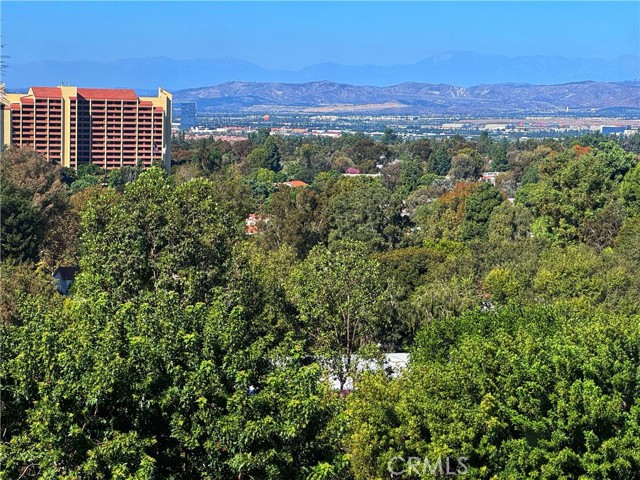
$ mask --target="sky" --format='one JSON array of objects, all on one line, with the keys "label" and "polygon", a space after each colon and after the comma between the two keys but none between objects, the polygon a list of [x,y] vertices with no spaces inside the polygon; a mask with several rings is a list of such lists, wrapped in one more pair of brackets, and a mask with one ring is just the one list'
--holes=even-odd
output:
[{"label": "sky", "polygon": [[164,56],[175,59],[233,57],[249,61],[269,69],[298,69],[315,63],[334,62],[350,65],[388,65],[413,63],[433,55],[456,51],[513,56],[544,55],[611,59],[623,55],[640,55],[640,2],[598,2],[594,1],[546,2],[499,1],[493,2],[270,2],[24,2],[2,0],[0,9],[1,33],[8,64],[22,64],[39,60],[103,60]]}]

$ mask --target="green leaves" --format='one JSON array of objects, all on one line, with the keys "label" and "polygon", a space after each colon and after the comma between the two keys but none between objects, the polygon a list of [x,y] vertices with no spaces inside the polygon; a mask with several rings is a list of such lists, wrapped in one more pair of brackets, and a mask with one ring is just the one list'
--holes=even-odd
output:
[{"label": "green leaves", "polygon": [[11,388],[2,400],[12,402],[6,424],[11,429],[4,437],[3,467],[11,477],[31,463],[31,477],[70,478],[80,475],[95,478],[227,478],[247,475],[263,478],[303,478],[306,471],[318,462],[330,462],[334,451],[333,437],[324,432],[339,407],[321,380],[321,370],[317,364],[305,364],[302,348],[290,339],[279,345],[262,338],[248,338],[237,327],[239,307],[228,308],[222,297],[210,307],[200,304],[184,306],[178,294],[158,290],[117,306],[110,303],[108,295],[68,301],[64,310],[56,308],[49,310],[36,303],[23,307],[24,325],[4,331],[9,363],[2,366],[3,388]]},{"label": "green leaves", "polygon": [[[386,478],[388,459],[415,456],[434,462],[439,457],[467,457],[470,478],[532,478],[538,475],[607,478],[628,475],[640,466],[637,413],[633,404],[638,390],[638,319],[621,317],[585,317],[542,307],[524,309],[510,307],[487,313],[468,313],[457,319],[428,323],[418,337],[409,372],[396,381],[373,376],[362,381],[362,387],[349,398],[346,414],[350,421],[348,443],[356,478]],[[612,457],[613,444],[618,449]]]},{"label": "green leaves", "polygon": [[[129,184],[121,196],[107,191],[89,205],[84,213],[81,238],[83,250],[81,262],[82,272],[77,291],[81,295],[89,295],[97,288],[112,292],[124,299],[157,288],[180,292],[185,302],[208,301],[211,297],[211,289],[222,284],[232,243],[238,234],[231,216],[220,208],[213,183],[205,179],[195,179],[175,187],[170,184],[161,170],[153,168],[143,173],[135,182]],[[84,283],[83,279],[93,279]]]},{"label": "green leaves", "polygon": [[379,279],[379,268],[376,262],[368,258],[365,245],[357,242],[343,242],[335,245],[331,250],[321,246],[314,247],[307,258],[293,274],[289,290],[292,301],[300,313],[300,320],[304,331],[310,340],[311,351],[332,365],[333,372],[338,378],[342,386],[356,371],[357,363],[355,356],[359,350],[374,341],[381,320],[380,315],[381,286]]}]

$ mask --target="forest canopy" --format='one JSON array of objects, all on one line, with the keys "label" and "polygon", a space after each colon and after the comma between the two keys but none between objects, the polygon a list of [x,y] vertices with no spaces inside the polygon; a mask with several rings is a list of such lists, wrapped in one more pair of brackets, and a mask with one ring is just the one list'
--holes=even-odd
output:
[{"label": "forest canopy", "polygon": [[[477,479],[548,478],[631,478],[640,468],[640,136],[507,141],[484,135],[477,141],[458,137],[404,141],[390,130],[380,142],[358,133],[335,138],[277,137],[265,129],[240,142],[174,137],[172,171],[127,167],[107,172],[92,164],[73,171],[51,164],[30,149],[9,148],[1,155],[2,249],[0,306],[1,378],[0,478],[239,479],[350,479],[440,478],[455,474]],[[79,269],[67,296],[58,293],[53,275],[60,266]],[[393,370],[383,361],[391,353],[409,353],[407,368]]]}]

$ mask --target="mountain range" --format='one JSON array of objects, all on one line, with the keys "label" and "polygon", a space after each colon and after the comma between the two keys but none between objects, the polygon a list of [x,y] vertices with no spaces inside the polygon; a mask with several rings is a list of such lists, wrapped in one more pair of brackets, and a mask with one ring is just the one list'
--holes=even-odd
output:
[{"label": "mountain range", "polygon": [[600,114],[640,114],[640,82],[634,81],[611,83],[590,81],[555,85],[500,84],[463,87],[446,84],[404,83],[389,87],[362,86],[323,81],[297,84],[253,82],[228,82],[215,86],[181,90],[174,92],[174,103],[196,102],[199,113],[243,112],[247,113],[270,112],[380,113],[462,115],[486,115],[584,113],[596,112]]},{"label": "mountain range", "polygon": [[267,69],[250,62],[233,58],[220,58],[177,60],[164,57],[125,59],[108,62],[82,60],[66,61],[40,61],[16,65],[8,58],[4,79],[9,90],[21,90],[34,85],[56,85],[64,83],[86,87],[133,88],[139,91],[155,90],[159,85],[170,90],[176,90],[235,81],[256,82],[300,83],[326,81],[358,85],[386,86],[409,82],[438,84],[442,83],[466,86],[503,83],[523,83],[545,85],[583,81],[614,82],[629,80],[640,80],[640,56],[622,56],[611,60],[546,56],[529,56],[511,57],[499,55],[487,55],[468,52],[452,52],[426,58],[414,64],[384,66],[372,65],[351,66],[334,63],[320,63],[297,70],[277,70]]}]

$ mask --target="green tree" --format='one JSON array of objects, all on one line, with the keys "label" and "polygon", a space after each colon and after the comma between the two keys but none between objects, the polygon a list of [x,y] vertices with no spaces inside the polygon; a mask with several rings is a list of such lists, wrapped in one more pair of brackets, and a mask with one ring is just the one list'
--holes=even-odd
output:
[{"label": "green tree", "polygon": [[614,200],[624,174],[634,165],[634,158],[614,144],[606,143],[599,149],[577,146],[561,154],[545,156],[538,165],[540,178],[538,182],[525,185],[516,192],[516,200],[530,209],[536,217],[534,232],[547,235],[562,243],[586,240],[592,230],[586,223],[613,213],[613,209],[605,211],[606,207]]},{"label": "green tree", "polygon": [[326,242],[328,234],[328,222],[323,211],[323,198],[311,188],[301,188],[291,189],[286,187],[271,195],[269,206],[269,221],[266,227],[264,238],[271,247],[276,249],[286,244],[294,248],[300,258],[304,258],[307,254],[316,244]]},{"label": "green tree", "polygon": [[391,129],[390,127],[386,127],[384,132],[380,140],[382,144],[389,145],[394,144],[399,142],[401,140],[398,134]]},{"label": "green tree", "polygon": [[273,137],[269,136],[260,147],[254,148],[248,156],[247,159],[252,168],[257,169],[262,168],[271,170],[275,172],[279,171],[281,169],[279,149]]},{"label": "green tree", "polygon": [[109,296],[99,293],[91,298],[69,300],[64,307],[50,308],[34,300],[22,304],[23,326],[0,326],[5,347],[0,371],[3,379],[3,474],[10,478],[170,478],[235,478],[304,479],[309,471],[332,460],[338,454],[329,424],[340,406],[321,381],[321,369],[314,363],[304,365],[303,349],[294,342],[275,343],[264,328],[265,324],[243,314],[243,306],[233,302],[234,294],[224,294],[210,307],[200,304],[185,306],[178,295],[161,289],[118,305],[110,302]]},{"label": "green tree", "polygon": [[511,306],[491,312],[469,312],[460,317],[425,324],[412,355],[409,371],[396,381],[374,376],[361,380],[359,389],[349,397],[346,413],[349,419],[346,443],[355,478],[387,478],[389,462],[394,460],[395,470],[408,469],[408,457],[419,457],[420,462],[409,474],[410,478],[437,478],[446,474],[446,457],[450,458],[450,472],[459,467],[457,458],[464,457],[465,475],[473,479],[549,477],[629,478],[640,466],[639,410],[634,401],[638,387],[637,370],[638,318],[607,315],[584,316],[542,306],[519,308]]},{"label": "green tree", "polygon": [[499,205],[504,201],[503,197],[495,187],[488,183],[482,182],[466,200],[464,208],[464,219],[461,225],[462,240],[468,240],[476,238],[483,239],[487,239],[487,225],[492,212]]},{"label": "green tree", "polygon": [[391,155],[387,146],[368,137],[356,137],[354,142],[342,151],[353,162],[355,167],[363,173],[375,173],[377,170],[375,165],[387,163],[391,160]]},{"label": "green tree", "polygon": [[532,219],[531,213],[523,206],[517,203],[503,202],[494,208],[489,217],[487,228],[489,240],[495,243],[501,241],[514,241],[529,238]]},{"label": "green tree", "polygon": [[376,333],[380,331],[380,311],[381,283],[379,279],[379,267],[377,262],[367,257],[367,248],[363,243],[347,241],[334,245],[332,250],[320,245],[316,246],[293,274],[289,288],[289,293],[291,300],[300,313],[303,331],[309,339],[311,352],[322,362],[327,364],[331,372],[337,377],[341,390],[349,378],[355,378],[358,366],[358,359],[367,358],[376,342]]},{"label": "green tree", "polygon": [[490,150],[490,156],[491,160],[490,169],[493,171],[503,172],[509,169],[509,165],[507,157],[508,145],[506,140],[493,144]]},{"label": "green tree", "polygon": [[13,259],[18,261],[37,260],[39,256],[43,237],[43,217],[40,211],[23,195],[17,192],[10,186],[4,186],[0,191],[0,210],[2,214],[2,221],[0,225],[1,239],[0,247],[3,259]]},{"label": "green tree", "polygon": [[449,171],[451,167],[451,162],[452,158],[446,146],[442,141],[436,149],[432,156],[434,158],[430,162],[430,166],[429,171],[436,174],[440,176],[445,176]]},{"label": "green tree", "polygon": [[410,156],[419,160],[422,164],[427,165],[429,164],[430,158],[433,152],[433,145],[430,139],[417,139],[419,140],[411,141],[407,146],[407,150]]},{"label": "green tree", "polygon": [[[51,164],[41,155],[29,148],[19,148],[11,147],[4,150],[0,158],[0,172],[2,179],[2,191],[11,197],[6,199],[11,205],[7,204],[7,212],[11,211],[13,226],[8,228],[17,228],[17,224],[22,224],[27,237],[36,238],[31,235],[38,229],[41,241],[37,256],[53,268],[64,255],[64,243],[60,237],[61,230],[57,227],[65,224],[65,216],[69,208],[69,198],[67,186],[63,181],[61,167]],[[37,218],[38,223],[34,225],[26,224]],[[33,249],[29,248],[29,257],[33,258]],[[36,209],[31,211],[27,204]],[[19,232],[14,232],[18,236],[23,235]],[[3,212],[3,224],[6,217]]]},{"label": "green tree", "polygon": [[625,175],[623,180],[620,185],[620,194],[624,202],[626,208],[630,215],[640,215],[640,162]]},{"label": "green tree", "polygon": [[420,180],[423,175],[422,163],[417,158],[413,158],[407,155],[403,155],[400,157],[401,165],[400,182],[406,195],[415,190],[419,185]]},{"label": "green tree", "polygon": [[170,185],[163,170],[152,168],[142,173],[136,181],[128,185],[122,195],[107,191],[87,206],[82,219],[82,254],[80,263],[82,271],[78,280],[78,293],[82,295],[94,290],[108,291],[120,298],[131,298],[140,293],[162,287],[181,293],[186,302],[203,301],[211,297],[211,289],[222,284],[229,250],[238,233],[231,216],[220,208],[212,181],[204,179],[196,179],[175,187]]},{"label": "green tree", "polygon": [[401,238],[404,225],[404,220],[401,214],[401,201],[384,187],[379,180],[366,177],[342,178],[337,184],[333,193],[326,204],[326,214],[330,223],[329,242],[346,239],[365,242],[371,250],[383,250],[397,245]]},{"label": "green tree", "polygon": [[456,180],[465,180],[463,179],[477,180],[482,172],[483,165],[483,161],[479,154],[473,150],[468,148],[460,151],[451,159],[451,167],[448,174]]}]

